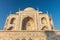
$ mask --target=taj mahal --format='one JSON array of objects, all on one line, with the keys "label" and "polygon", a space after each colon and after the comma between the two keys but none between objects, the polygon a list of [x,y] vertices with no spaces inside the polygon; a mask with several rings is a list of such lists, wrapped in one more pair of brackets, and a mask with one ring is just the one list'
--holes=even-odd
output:
[{"label": "taj mahal", "polygon": [[4,30],[0,30],[0,40],[60,40],[60,30],[56,30],[55,31],[54,26],[53,20],[50,14],[49,16],[47,11],[47,13],[43,13],[42,11],[39,11],[31,7],[28,7],[23,10],[20,10],[14,14],[12,14],[8,15],[8,16],[5,23],[4,28]]}]

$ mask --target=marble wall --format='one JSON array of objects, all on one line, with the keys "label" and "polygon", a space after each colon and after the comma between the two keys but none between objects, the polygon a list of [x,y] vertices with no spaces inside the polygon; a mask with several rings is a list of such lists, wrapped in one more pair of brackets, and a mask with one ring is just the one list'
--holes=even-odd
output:
[{"label": "marble wall", "polygon": [[0,31],[0,40],[60,40],[60,31]]}]

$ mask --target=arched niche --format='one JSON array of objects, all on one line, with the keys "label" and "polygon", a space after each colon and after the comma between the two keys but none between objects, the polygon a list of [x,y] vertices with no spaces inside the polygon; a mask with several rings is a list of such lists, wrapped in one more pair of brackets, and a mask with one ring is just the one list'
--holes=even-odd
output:
[{"label": "arched niche", "polygon": [[44,17],[41,18],[41,23],[43,24],[47,24],[47,19]]},{"label": "arched niche", "polygon": [[54,29],[52,24],[50,24],[51,26],[51,30],[53,30]]},{"label": "arched niche", "polygon": [[32,18],[28,16],[29,17],[24,18],[22,22],[22,30],[34,30],[35,26],[35,24],[33,18]]},{"label": "arched niche", "polygon": [[26,40],[24,37],[22,40]]},{"label": "arched niche", "polygon": [[45,26],[40,30],[49,30],[48,27],[49,26]]},{"label": "arched niche", "polygon": [[17,18],[12,18],[10,22],[10,24],[14,24],[16,19]]},{"label": "arched niche", "polygon": [[30,37],[28,40],[32,40]]},{"label": "arched niche", "polygon": [[7,29],[8,30],[12,30],[13,28],[13,26],[12,26]]},{"label": "arched niche", "polygon": [[21,40],[17,38],[16,40]]}]

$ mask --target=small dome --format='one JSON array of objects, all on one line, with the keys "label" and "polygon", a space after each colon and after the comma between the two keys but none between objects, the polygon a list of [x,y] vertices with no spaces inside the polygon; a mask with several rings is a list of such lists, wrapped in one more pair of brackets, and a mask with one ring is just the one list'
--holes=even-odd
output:
[{"label": "small dome", "polygon": [[37,11],[33,8],[29,7],[23,10],[26,11],[28,12],[29,11]]}]

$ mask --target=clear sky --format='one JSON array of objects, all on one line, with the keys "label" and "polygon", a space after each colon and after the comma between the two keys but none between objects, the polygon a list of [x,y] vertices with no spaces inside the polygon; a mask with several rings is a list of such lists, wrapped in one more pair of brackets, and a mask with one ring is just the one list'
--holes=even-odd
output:
[{"label": "clear sky", "polygon": [[0,29],[3,29],[7,16],[11,13],[9,12],[12,11],[12,14],[16,14],[14,13],[16,12],[20,9],[19,8],[22,10],[26,8],[27,7],[32,7],[36,9],[39,8],[40,11],[46,12],[47,9],[49,13],[49,16],[51,13],[54,23],[55,30],[56,29],[60,30],[60,0],[0,0]]}]

